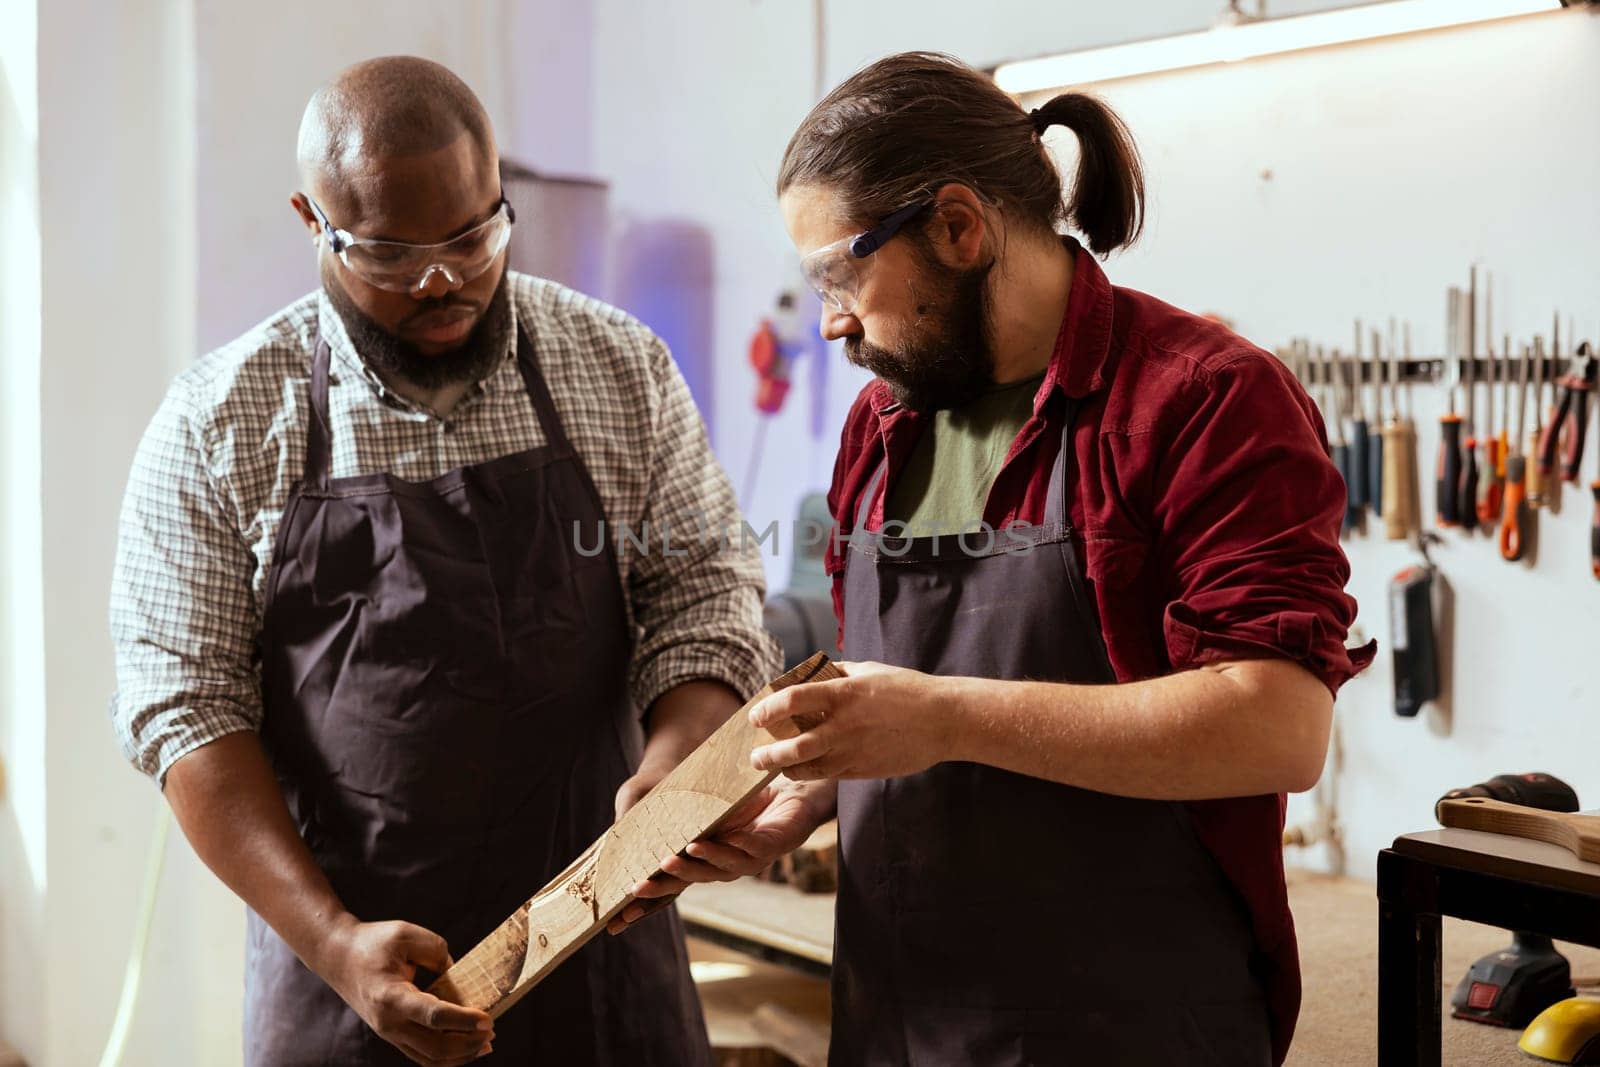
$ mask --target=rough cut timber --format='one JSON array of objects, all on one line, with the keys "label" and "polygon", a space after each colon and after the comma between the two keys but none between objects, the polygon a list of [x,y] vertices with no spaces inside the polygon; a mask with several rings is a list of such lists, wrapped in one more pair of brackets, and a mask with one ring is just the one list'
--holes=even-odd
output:
[{"label": "rough cut timber", "polygon": [[844,676],[824,654],[818,653],[770,683],[695,750],[568,867],[434,982],[428,991],[444,1000],[484,1010],[496,1019],[599,931],[633,899],[628,890],[660,871],[660,862],[705,835],[776,777],[776,772],[754,770],[748,758],[753,747],[793,735],[808,724],[787,723],[771,732],[750,726],[747,713],[759,700],[784,687]]}]

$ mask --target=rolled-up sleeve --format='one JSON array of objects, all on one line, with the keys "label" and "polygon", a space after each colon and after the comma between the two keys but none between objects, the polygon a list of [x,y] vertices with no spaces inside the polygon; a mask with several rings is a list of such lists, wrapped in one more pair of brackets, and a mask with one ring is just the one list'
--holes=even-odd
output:
[{"label": "rolled-up sleeve", "polygon": [[121,512],[110,608],[118,690],[110,710],[121,747],[132,764],[161,784],[171,766],[188,752],[228,734],[258,728],[261,720],[260,684],[253,653],[258,623],[250,582],[257,564],[241,537],[209,468],[201,420],[180,379],[155,415],[135,454]]},{"label": "rolled-up sleeve", "polygon": [[1345,497],[1344,482],[1327,455],[1325,433],[1315,407],[1268,354],[1250,351],[1225,361],[1192,384],[1192,403],[1175,406],[1167,415],[1180,421],[1167,435],[1154,484],[1157,568],[1167,601],[1161,626],[1172,668],[1180,670],[1223,661],[1282,657],[1300,663],[1334,691],[1371,662],[1376,644],[1350,650],[1344,646],[1357,604],[1344,590],[1351,572],[1338,538]]},{"label": "rolled-up sleeve", "polygon": [[654,339],[648,359],[656,403],[647,407],[650,484],[640,530],[648,530],[649,546],[633,558],[628,583],[634,622],[642,632],[631,665],[631,688],[638,707],[644,711],[663,693],[684,682],[703,679],[721,681],[747,699],[767,683],[781,665],[776,644],[762,625],[764,578],[756,541],[747,536],[727,476],[713,455],[702,423],[686,385],[664,343]]}]

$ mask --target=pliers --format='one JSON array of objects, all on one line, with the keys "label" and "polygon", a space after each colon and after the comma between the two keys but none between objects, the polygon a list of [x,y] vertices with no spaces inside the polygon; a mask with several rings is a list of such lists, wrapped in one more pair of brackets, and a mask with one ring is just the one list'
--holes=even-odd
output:
[{"label": "pliers", "polygon": [[[1563,391],[1553,419],[1544,429],[1544,436],[1540,443],[1539,469],[1542,476],[1550,477],[1555,469],[1557,452],[1561,451],[1562,477],[1567,482],[1577,482],[1587,429],[1589,394],[1595,390],[1600,364],[1590,343],[1586,341],[1579,345],[1573,357],[1572,371],[1556,381]],[[1566,440],[1562,448],[1563,433]]]}]

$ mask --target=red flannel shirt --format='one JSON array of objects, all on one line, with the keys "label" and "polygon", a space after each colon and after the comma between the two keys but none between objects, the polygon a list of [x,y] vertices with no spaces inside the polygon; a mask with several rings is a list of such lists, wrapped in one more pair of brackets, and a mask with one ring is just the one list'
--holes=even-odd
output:
[{"label": "red flannel shirt", "polygon": [[[1301,664],[1334,691],[1373,660],[1375,645],[1349,650],[1343,644],[1357,605],[1344,591],[1350,569],[1338,539],[1346,488],[1329,458],[1325,426],[1315,405],[1280,361],[1223,327],[1138,292],[1113,286],[1089,252],[1068,239],[1077,261],[1066,313],[1031,416],[1011,447],[988,497],[984,519],[996,530],[1012,522],[1041,523],[1062,424],[1057,392],[1081,401],[1073,433],[1079,476],[1070,507],[1112,665],[1119,682],[1140,680],[1223,661],[1284,657]],[[1188,803],[1195,830],[1246,903],[1260,951],[1274,1025],[1275,1060],[1281,1063],[1294,1029],[1301,993],[1297,947],[1284,884],[1281,839],[1286,798],[1281,794]],[[888,458],[887,488],[910,456],[925,420],[894,404],[886,387],[874,381],[857,398],[846,421],[828,503],[842,535],[850,534],[861,494],[885,454]],[[832,537],[826,557],[843,644],[843,573],[847,541]],[[868,513],[869,530],[883,523],[882,491]]]}]

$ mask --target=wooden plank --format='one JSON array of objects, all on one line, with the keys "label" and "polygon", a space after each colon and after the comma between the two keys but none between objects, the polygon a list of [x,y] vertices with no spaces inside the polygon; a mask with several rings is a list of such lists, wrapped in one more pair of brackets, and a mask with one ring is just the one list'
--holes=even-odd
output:
[{"label": "wooden plank", "polygon": [[1561,846],[1581,860],[1588,862],[1600,862],[1600,820],[1591,815],[1547,811],[1481,797],[1468,797],[1441,801],[1438,806],[1439,821],[1449,827],[1510,835]]},{"label": "wooden plank", "polygon": [[661,859],[680,852],[691,842],[715,831],[718,824],[776,777],[776,772],[752,769],[749,758],[751,749],[779,738],[790,737],[811,724],[789,722],[770,732],[750,726],[747,713],[760,699],[788,686],[844,676],[824,654],[818,653],[768,684],[562,872],[435,981],[428,992],[445,1000],[484,1010],[496,1019],[597,933],[633,899],[627,890],[659,872]]}]

